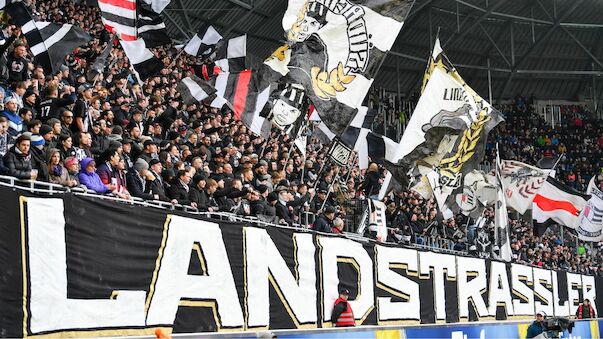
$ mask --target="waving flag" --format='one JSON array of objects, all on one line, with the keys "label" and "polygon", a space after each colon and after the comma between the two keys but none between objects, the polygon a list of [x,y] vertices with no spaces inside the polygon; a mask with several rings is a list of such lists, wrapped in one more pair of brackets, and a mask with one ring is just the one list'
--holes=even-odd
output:
[{"label": "waving flag", "polygon": [[316,108],[322,120],[334,134],[340,135],[349,124],[366,95],[387,52],[393,44],[414,1],[410,0],[384,0],[380,1],[364,0],[289,0],[287,9],[283,19],[283,27],[287,33],[287,44],[279,49],[283,57],[274,69],[282,74],[289,74],[291,82],[301,85],[307,90],[309,98]]},{"label": "waving flag", "polygon": [[591,190],[591,197],[587,202],[578,219],[577,228],[576,229],[579,239],[592,242],[603,241],[603,193],[595,184]]},{"label": "waving flag", "polygon": [[502,115],[472,89],[462,78],[443,52],[437,38],[424,79],[424,89],[397,149],[396,159],[400,161],[400,165],[409,169],[414,167],[418,160],[424,160],[434,168],[428,176],[435,196],[442,209],[452,191],[462,185],[462,175],[474,169],[483,158],[487,136],[503,119]]},{"label": "waving flag", "polygon": [[199,30],[187,44],[184,48],[184,51],[188,54],[194,56],[207,58],[213,53],[218,43],[222,40],[222,36],[218,32],[213,26],[207,24],[203,24]]},{"label": "waving flag", "polygon": [[121,40],[128,41],[135,41],[138,37],[136,24],[137,14],[137,0],[98,0],[98,4],[101,11],[101,18],[104,25],[107,30],[117,35]]},{"label": "waving flag", "polygon": [[134,69],[138,74],[139,79],[143,81],[155,75],[160,73],[163,68],[163,62],[156,57],[146,46],[144,39],[139,39],[132,41],[120,40],[122,47]]},{"label": "waving flag", "polygon": [[[546,181],[533,200],[532,216],[535,221],[540,224],[544,224],[552,222],[574,229],[578,228],[577,227],[581,211],[585,208],[589,196],[579,192],[551,177],[547,177]],[[540,231],[537,233],[543,233],[547,226],[539,226]]]},{"label": "waving flag", "polygon": [[216,51],[214,58],[215,65],[219,67],[222,72],[240,72],[246,69],[247,35],[243,35],[238,37],[230,39],[218,49]]},{"label": "waving flag", "polygon": [[505,186],[505,194],[507,198],[508,205],[520,213],[523,214],[532,207],[532,201],[545,182],[551,170],[543,170],[518,161],[510,160],[503,160],[501,167],[502,174]]},{"label": "waving flag", "polygon": [[144,40],[147,47],[152,48],[169,44],[172,42],[167,33],[166,26],[160,14],[153,9],[151,4],[148,4],[143,1],[139,0],[138,7],[137,34],[139,38]]},{"label": "waving flag", "polygon": [[34,20],[25,6],[22,2],[10,4],[6,9],[17,25],[21,26],[22,32],[24,34],[30,49],[37,63],[41,64],[44,70],[47,74],[57,72],[59,68],[64,62],[67,55],[69,55],[78,47],[86,44],[91,38],[82,28],[68,24],[58,24],[47,22]]}]

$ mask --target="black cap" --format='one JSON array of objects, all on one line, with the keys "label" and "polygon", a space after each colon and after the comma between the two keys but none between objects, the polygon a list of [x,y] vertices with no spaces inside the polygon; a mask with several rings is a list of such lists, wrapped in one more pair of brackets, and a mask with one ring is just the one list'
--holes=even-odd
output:
[{"label": "black cap", "polygon": [[207,180],[207,175],[203,172],[200,173],[195,175],[192,180],[194,185],[197,185],[200,181],[204,180],[203,181]]},{"label": "black cap", "polygon": [[323,213],[327,214],[332,213],[336,213],[336,209],[330,205],[325,208],[325,212]]},{"label": "black cap", "polygon": [[263,194],[264,193],[268,190],[268,187],[265,185],[260,185],[258,186],[257,187],[257,191],[258,191]]},{"label": "black cap", "polygon": [[157,159],[152,159],[149,161],[149,165],[150,167],[155,165],[156,164],[160,163],[161,162]]},{"label": "black cap", "polygon": [[278,199],[277,193],[273,192],[271,193],[267,196],[267,201],[270,202],[277,201]]},{"label": "black cap", "polygon": [[144,143],[144,147],[146,147],[150,145],[157,145],[157,143],[153,140],[146,140]]},{"label": "black cap", "polygon": [[127,138],[123,138],[121,141],[122,145],[127,144],[132,144],[133,142],[132,140]]},{"label": "black cap", "polygon": [[347,289],[340,289],[339,294],[344,295],[349,295],[350,293],[351,292]]}]

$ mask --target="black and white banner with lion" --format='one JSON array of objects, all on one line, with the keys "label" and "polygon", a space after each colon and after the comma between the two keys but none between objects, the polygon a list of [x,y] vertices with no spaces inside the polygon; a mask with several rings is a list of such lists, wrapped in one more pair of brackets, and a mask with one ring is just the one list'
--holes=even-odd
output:
[{"label": "black and white banner with lion", "polygon": [[90,337],[152,334],[159,327],[167,334],[178,333],[331,327],[331,310],[341,288],[347,289],[357,325],[417,324],[519,318],[531,319],[538,309],[549,315],[564,316],[573,315],[584,298],[590,299],[598,314],[603,308],[603,278],[507,263],[486,259],[437,253],[370,241],[358,242],[341,235],[323,234],[282,227],[258,227],[252,224],[221,221],[163,210],[70,195],[42,197],[0,186],[0,233],[0,337],[22,337],[44,335],[55,337]]}]

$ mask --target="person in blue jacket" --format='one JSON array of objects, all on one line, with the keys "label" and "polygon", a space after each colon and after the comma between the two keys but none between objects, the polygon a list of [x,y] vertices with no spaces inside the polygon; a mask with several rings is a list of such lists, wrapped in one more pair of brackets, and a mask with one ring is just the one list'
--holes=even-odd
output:
[{"label": "person in blue jacket", "polygon": [[96,172],[95,161],[91,158],[84,158],[81,163],[81,169],[78,176],[81,184],[87,188],[97,193],[106,193],[111,191],[111,187],[104,184],[99,176]]},{"label": "person in blue jacket", "polygon": [[543,323],[546,316],[545,312],[543,311],[538,311],[536,314],[536,319],[528,328],[526,338],[534,338],[540,334],[544,332],[544,325]]}]

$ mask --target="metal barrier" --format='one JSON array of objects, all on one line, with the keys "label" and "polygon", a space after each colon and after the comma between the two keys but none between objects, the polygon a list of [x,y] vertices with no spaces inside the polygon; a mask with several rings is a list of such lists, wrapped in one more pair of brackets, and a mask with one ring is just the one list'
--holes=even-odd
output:
[{"label": "metal barrier", "polygon": [[[32,193],[53,195],[60,194],[72,194],[88,198],[98,199],[120,203],[162,209],[167,210],[184,212],[188,214],[226,221],[248,223],[264,227],[281,227],[293,229],[297,231],[303,231],[314,232],[309,227],[311,223],[309,222],[295,224],[290,226],[277,224],[264,221],[254,217],[243,217],[232,213],[222,212],[201,212],[191,206],[176,204],[169,202],[154,200],[145,200],[134,197],[130,200],[120,198],[111,194],[99,194],[90,190],[83,186],[73,187],[66,187],[61,185],[39,181],[27,180],[23,180],[13,177],[0,175],[0,186],[21,189]],[[404,243],[405,246],[418,249],[424,249],[446,253],[455,254],[466,254],[466,252],[455,251],[453,242],[446,239],[436,239],[429,237],[417,237],[417,239],[422,239],[420,243]],[[364,242],[373,241],[356,233],[354,227],[350,227],[353,223],[358,221],[358,216],[355,214],[345,220],[346,224],[344,235],[351,239]],[[311,217],[302,219],[313,222],[315,216],[311,213]],[[355,203],[361,206],[364,202],[359,200]]]}]

